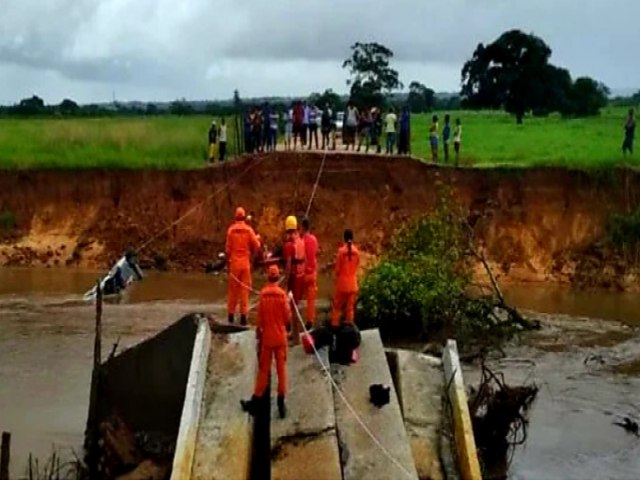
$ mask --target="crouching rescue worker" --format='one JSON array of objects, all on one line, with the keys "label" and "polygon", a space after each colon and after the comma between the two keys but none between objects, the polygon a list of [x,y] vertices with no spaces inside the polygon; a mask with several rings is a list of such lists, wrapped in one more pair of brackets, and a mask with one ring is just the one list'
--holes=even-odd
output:
[{"label": "crouching rescue worker", "polygon": [[310,232],[310,221],[306,216],[301,223],[301,234],[305,247],[305,267],[304,290],[304,295],[307,301],[306,318],[306,327],[308,330],[314,327],[316,315],[316,303],[318,286],[317,285],[317,266],[318,242],[316,236]]},{"label": "crouching rescue worker", "polygon": [[258,400],[265,394],[270,378],[272,357],[275,359],[278,382],[277,393],[277,404],[280,417],[285,419],[286,413],[285,399],[287,392],[287,338],[291,323],[291,312],[286,292],[278,286],[280,273],[278,265],[270,265],[268,269],[268,284],[261,290],[258,309],[258,319],[256,331],[256,337],[258,344],[259,367],[253,397],[248,401],[241,401],[243,409],[251,414],[255,414]]},{"label": "crouching rescue worker", "polygon": [[228,283],[228,322],[233,324],[238,302],[240,307],[240,323],[246,326],[249,307],[249,296],[251,285],[251,257],[260,249],[260,243],[251,227],[245,221],[246,213],[242,207],[237,207],[235,214],[235,222],[228,228],[226,240],[226,254],[228,261],[229,276]]},{"label": "crouching rescue worker", "polygon": [[[285,271],[287,291],[291,292],[296,306],[298,305],[304,294],[305,284],[305,274],[306,254],[305,243],[297,232],[298,224],[295,216],[288,216],[285,222],[286,238],[283,250],[283,258],[285,265]],[[297,344],[300,330],[297,320],[293,324],[293,342]]]},{"label": "crouching rescue worker", "polygon": [[343,312],[346,323],[350,324],[354,324],[354,312],[358,289],[357,273],[360,259],[358,250],[353,243],[354,236],[352,230],[348,229],[344,231],[344,245],[339,248],[337,256],[335,269],[336,279],[335,291],[332,303],[331,325],[334,329],[340,326],[340,317]]}]

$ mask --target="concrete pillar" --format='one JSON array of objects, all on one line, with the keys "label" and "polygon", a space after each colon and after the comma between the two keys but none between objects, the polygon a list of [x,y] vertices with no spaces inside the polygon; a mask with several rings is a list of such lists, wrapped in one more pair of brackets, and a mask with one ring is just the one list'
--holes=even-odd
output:
[{"label": "concrete pillar", "polygon": [[[271,480],[297,480],[305,478],[312,478],[318,480],[342,480],[340,458],[336,433],[334,405],[331,386],[315,355],[307,355],[302,348],[298,346],[290,349],[288,353],[288,386],[287,405],[288,413],[285,419],[279,418],[276,402],[272,402],[271,423]],[[320,354],[325,366],[329,364],[326,349],[322,349]],[[274,375],[271,380],[275,391],[276,380]]]}]

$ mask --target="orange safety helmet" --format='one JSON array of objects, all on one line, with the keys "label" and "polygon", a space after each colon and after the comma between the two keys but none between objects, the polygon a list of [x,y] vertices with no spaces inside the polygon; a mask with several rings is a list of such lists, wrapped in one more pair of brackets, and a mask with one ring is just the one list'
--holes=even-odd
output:
[{"label": "orange safety helmet", "polygon": [[235,219],[238,220],[244,220],[246,216],[246,213],[243,207],[237,207],[235,213]]}]

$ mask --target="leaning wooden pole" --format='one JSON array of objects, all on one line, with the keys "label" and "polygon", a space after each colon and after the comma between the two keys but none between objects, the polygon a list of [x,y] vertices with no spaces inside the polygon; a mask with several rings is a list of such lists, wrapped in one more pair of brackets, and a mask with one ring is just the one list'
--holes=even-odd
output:
[{"label": "leaning wooden pole", "polygon": [[11,434],[8,432],[3,432],[1,437],[0,454],[0,480],[9,480],[9,474],[10,452]]},{"label": "leaning wooden pole", "polygon": [[86,428],[85,441],[85,447],[88,467],[89,467],[90,478],[97,478],[97,450],[98,438],[97,411],[99,384],[102,358],[101,351],[103,295],[99,279],[96,285],[96,305],[95,328],[93,360],[90,393],[90,402]]}]

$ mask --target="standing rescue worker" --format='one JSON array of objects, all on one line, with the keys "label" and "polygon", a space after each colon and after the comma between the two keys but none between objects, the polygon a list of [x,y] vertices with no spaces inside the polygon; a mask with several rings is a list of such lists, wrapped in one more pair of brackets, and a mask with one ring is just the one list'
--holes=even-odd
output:
[{"label": "standing rescue worker", "polygon": [[258,321],[256,331],[256,337],[258,345],[259,366],[253,396],[249,402],[241,401],[244,410],[254,413],[257,400],[265,394],[270,378],[272,357],[275,359],[278,380],[277,395],[277,403],[280,417],[284,418],[286,414],[285,398],[287,393],[287,338],[291,323],[291,312],[286,292],[278,286],[280,272],[277,265],[271,265],[268,270],[268,284],[261,290],[258,311]]},{"label": "standing rescue worker", "polygon": [[353,233],[350,229],[344,230],[344,245],[340,247],[337,254],[335,271],[336,275],[336,283],[334,296],[332,304],[331,326],[336,329],[340,324],[340,316],[344,309],[346,323],[354,324],[354,312],[356,299],[358,291],[357,273],[360,259],[358,250],[353,244]]},{"label": "standing rescue worker", "polygon": [[[292,292],[294,304],[298,305],[304,294],[305,278],[306,251],[304,242],[297,232],[298,226],[296,216],[288,216],[285,222],[286,238],[283,250],[283,258],[285,265],[285,271],[287,291]],[[296,344],[298,340],[299,329],[298,322],[293,322],[293,340]]]},{"label": "standing rescue worker", "polygon": [[308,330],[314,327],[316,315],[316,303],[318,286],[317,285],[317,265],[318,243],[316,236],[310,232],[310,221],[306,216],[301,223],[301,234],[305,247],[305,266],[304,289],[304,295],[307,301],[306,318],[306,327]]},{"label": "standing rescue worker", "polygon": [[260,243],[253,230],[246,222],[246,213],[242,207],[237,207],[235,214],[235,222],[228,228],[226,240],[226,253],[228,261],[229,274],[228,287],[228,322],[233,324],[237,305],[240,304],[240,321],[242,325],[246,325],[249,306],[249,291],[251,287],[251,256],[259,250]]}]

